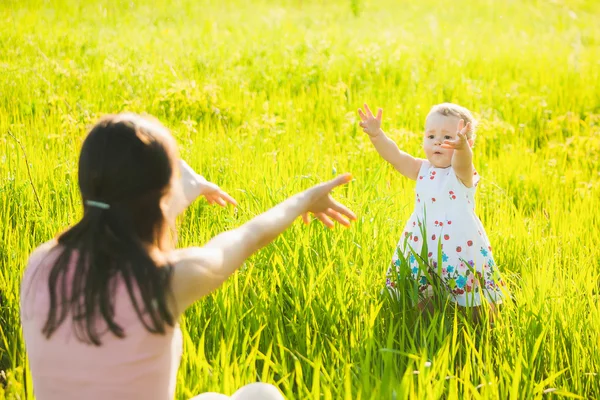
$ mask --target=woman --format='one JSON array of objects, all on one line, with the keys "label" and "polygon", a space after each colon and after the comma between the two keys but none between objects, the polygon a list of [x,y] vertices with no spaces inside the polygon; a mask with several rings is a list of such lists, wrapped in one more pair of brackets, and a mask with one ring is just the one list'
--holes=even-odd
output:
[{"label": "woman", "polygon": [[[330,193],[334,188],[349,181],[350,175],[344,175],[293,196],[238,228],[218,235],[203,246],[174,250],[169,233],[177,215],[199,196],[204,195],[209,202],[223,205],[236,202],[216,185],[206,181],[179,159],[177,146],[169,131],[158,122],[132,114],[106,116],[92,128],[84,142],[79,159],[79,184],[84,206],[83,218],[56,239],[42,245],[31,254],[22,282],[21,299],[22,325],[36,397],[40,400],[63,399],[173,399],[176,377],[182,349],[181,333],[177,321],[187,307],[218,288],[252,254],[272,241],[302,215],[306,223],[309,211],[328,226],[334,226],[331,218],[346,226],[356,216],[351,211],[331,198]],[[258,383],[240,389],[232,398],[282,399],[274,386]],[[199,399],[220,398],[224,395],[204,394]]]}]

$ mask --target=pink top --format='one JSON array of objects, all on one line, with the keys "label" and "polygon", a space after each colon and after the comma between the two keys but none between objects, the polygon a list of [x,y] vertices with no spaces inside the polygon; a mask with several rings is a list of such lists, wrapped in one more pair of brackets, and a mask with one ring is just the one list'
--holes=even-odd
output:
[{"label": "pink top", "polygon": [[109,333],[101,337],[101,347],[80,342],[73,332],[70,315],[48,340],[41,332],[46,321],[49,307],[48,273],[60,251],[55,246],[56,242],[50,242],[42,246],[32,254],[25,271],[21,287],[21,316],[24,336],[36,398],[40,400],[56,400],[80,399],[93,400],[118,399],[170,400],[174,397],[177,372],[182,352],[182,337],[178,324],[174,328],[168,327],[166,335],[152,334],[145,329],[132,306],[124,284],[118,285],[115,304],[115,320],[125,331],[125,338],[121,339]]}]

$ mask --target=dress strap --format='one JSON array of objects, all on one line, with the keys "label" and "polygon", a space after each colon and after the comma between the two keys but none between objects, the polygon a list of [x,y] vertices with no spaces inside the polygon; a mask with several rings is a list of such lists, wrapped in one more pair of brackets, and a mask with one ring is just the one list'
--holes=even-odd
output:
[{"label": "dress strap", "polygon": [[420,177],[421,176],[425,176],[427,173],[427,172],[431,167],[431,165],[427,159],[423,159],[422,162],[419,172]]}]

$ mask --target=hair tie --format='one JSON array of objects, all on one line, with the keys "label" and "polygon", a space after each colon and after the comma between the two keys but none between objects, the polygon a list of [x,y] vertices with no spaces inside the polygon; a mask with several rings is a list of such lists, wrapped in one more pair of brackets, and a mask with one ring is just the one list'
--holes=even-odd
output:
[{"label": "hair tie", "polygon": [[98,208],[106,210],[110,208],[110,205],[106,203],[90,200],[86,200],[85,203],[86,204],[89,206]]}]

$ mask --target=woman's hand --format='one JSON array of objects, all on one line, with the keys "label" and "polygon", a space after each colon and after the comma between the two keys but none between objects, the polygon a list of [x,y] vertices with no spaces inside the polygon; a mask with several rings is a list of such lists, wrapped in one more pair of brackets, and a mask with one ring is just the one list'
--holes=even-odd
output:
[{"label": "woman's hand", "polygon": [[345,226],[350,226],[349,220],[357,220],[356,216],[352,211],[342,204],[333,199],[330,192],[335,188],[349,182],[352,178],[350,174],[345,174],[339,176],[332,180],[317,185],[305,192],[309,198],[309,203],[307,206],[307,211],[302,216],[303,220],[307,225],[309,222],[308,213],[312,213],[318,219],[326,226],[331,228],[335,225],[332,219]]},{"label": "woman's hand", "polygon": [[217,204],[223,207],[227,207],[227,203],[237,206],[236,200],[223,190],[217,185],[209,181],[205,181],[202,185],[201,194],[205,197],[209,204]]},{"label": "woman's hand", "polygon": [[208,181],[203,177],[196,173],[185,161],[180,159],[179,162],[179,167],[181,174],[181,180],[183,192],[188,204],[190,204],[200,196],[204,196],[209,204],[217,204],[223,207],[225,207],[228,203],[237,206],[236,200],[214,183]]}]

